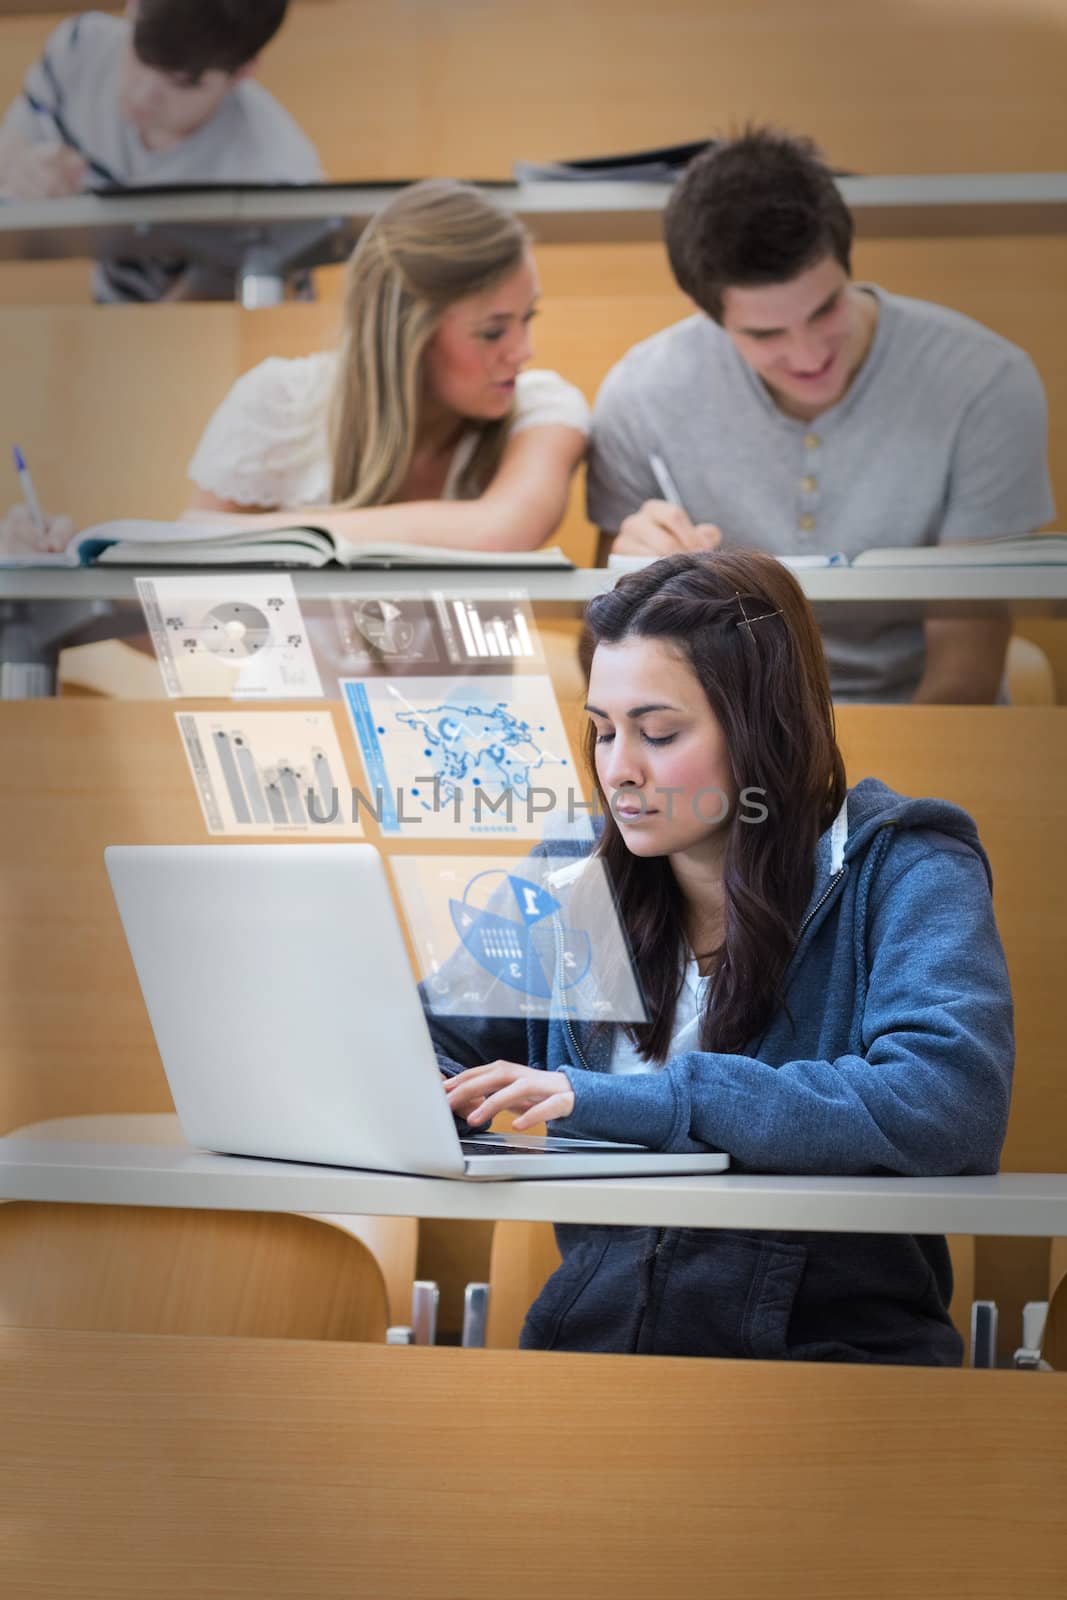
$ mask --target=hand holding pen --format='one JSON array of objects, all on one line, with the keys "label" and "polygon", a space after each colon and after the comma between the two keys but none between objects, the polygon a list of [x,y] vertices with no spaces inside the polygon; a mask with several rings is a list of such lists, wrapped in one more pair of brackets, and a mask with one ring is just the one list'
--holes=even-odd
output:
[{"label": "hand holding pen", "polygon": [[28,201],[80,194],[85,187],[88,165],[84,157],[57,139],[29,143],[8,135],[3,153],[3,170],[2,191],[5,199]]},{"label": "hand holding pen", "polygon": [[13,453],[15,469],[23,496],[23,503],[12,507],[0,521],[0,557],[5,553],[19,555],[36,551],[58,551],[65,548],[75,531],[71,519],[64,516],[49,517],[42,511],[25,457],[18,446],[13,446]]},{"label": "hand holding pen", "polygon": [[718,548],[722,542],[722,531],[712,523],[694,523],[684,508],[681,496],[665,461],[660,455],[653,453],[648,456],[649,466],[662,498],[645,501],[639,510],[624,520],[612,547],[620,555],[664,556],[683,550],[703,550]]}]

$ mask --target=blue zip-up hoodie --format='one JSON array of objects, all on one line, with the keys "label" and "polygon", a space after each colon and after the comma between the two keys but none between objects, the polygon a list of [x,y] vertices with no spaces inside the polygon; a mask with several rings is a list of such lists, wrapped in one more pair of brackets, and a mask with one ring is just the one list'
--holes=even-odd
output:
[{"label": "blue zip-up hoodie", "polygon": [[[688,1051],[650,1075],[611,1076],[612,1032],[572,1022],[429,1018],[444,1072],[494,1059],[522,1060],[567,1074],[575,1094],[574,1113],[553,1126],[560,1132],[640,1142],[658,1150],[725,1149],[735,1169],[774,1173],[955,1175],[995,1172],[1006,1126],[1013,1061],[1012,1005],[1007,971],[993,916],[989,865],[970,816],[949,802],[904,798],[868,778],[850,791],[842,817],[817,845],[815,885],[786,978],[784,1004],[744,1055]],[[962,1345],[947,1315],[952,1273],[942,1237],[562,1226],[556,1230],[564,1262],[529,1311],[522,1342],[527,1347],[721,1356],[956,1364]]]}]

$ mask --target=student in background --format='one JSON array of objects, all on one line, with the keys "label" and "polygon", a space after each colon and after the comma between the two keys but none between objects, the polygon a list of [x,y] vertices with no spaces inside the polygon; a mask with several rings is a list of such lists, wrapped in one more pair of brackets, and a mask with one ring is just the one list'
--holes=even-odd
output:
[{"label": "student in background", "polygon": [[[1006,1127],[1013,1056],[1012,997],[991,903],[989,866],[970,817],[947,801],[906,799],[870,777],[847,790],[817,622],[794,576],[771,556],[738,550],[673,555],[627,575],[586,609],[588,752],[605,815],[597,849],[612,880],[650,1020],[632,1027],[562,1021],[430,1018],[451,1110],[479,1128],[507,1108],[520,1131],[547,1118],[557,1133],[639,1142],[657,1150],[725,1149],[737,1170],[785,1174],[943,1176],[995,1171]],[[944,1365],[959,1364],[962,1344],[948,1316],[952,1272],[944,1238],[821,1233],[560,1226],[561,1265],[530,1310],[521,1343],[542,1349]]]},{"label": "student in background", "polygon": [[[527,369],[539,287],[528,234],[520,222],[469,186],[447,180],[430,180],[405,188],[365,229],[349,261],[340,349],[295,359],[270,358],[240,377],[209,423],[188,470],[198,489],[193,508],[213,515],[256,508],[297,518],[303,514],[354,541],[400,541],[475,549],[533,549],[552,535],[564,515],[571,476],[585,449],[589,410],[580,391],[553,372]],[[278,515],[240,518],[241,526],[278,524]]]},{"label": "student in background", "polygon": [[[524,369],[532,353],[530,330],[539,290],[528,234],[521,223],[469,185],[432,179],[403,189],[366,227],[349,261],[340,349],[298,358],[269,358],[240,377],[208,423],[188,469],[197,488],[188,513],[219,526],[276,526],[306,518],[355,542],[399,541],[476,550],[535,549],[551,536],[564,516],[572,473],[585,451],[589,412],[581,392],[552,371]],[[0,540],[11,549],[62,548],[72,535],[70,520],[55,518],[36,530],[25,507],[15,506],[0,524]]]},{"label": "student in background", "polygon": [[[697,157],[669,198],[665,231],[671,270],[700,313],[636,345],[607,375],[595,406],[588,484],[588,515],[621,553],[657,555],[723,543],[790,555],[977,540],[1031,533],[1054,515],[1046,458],[1046,406],[1041,382],[1026,353],[974,321],[947,309],[851,281],[852,220],[830,172],[807,141],[757,129]],[[914,618],[892,610],[835,607],[823,626],[834,694],[852,699],[989,702],[997,695],[1010,627],[997,620]],[[683,505],[668,503],[649,461],[657,455],[668,465]]]},{"label": "student in background", "polygon": [[[67,20],[56,29],[0,127],[0,196],[10,199],[36,199],[110,187],[165,187],[178,184],[309,183],[322,178],[316,151],[287,112],[253,79],[259,55],[281,26],[288,0],[130,0],[122,18],[91,11]],[[171,259],[99,261],[94,274],[94,296],[101,301],[151,301],[190,298],[231,298],[233,275]]]}]

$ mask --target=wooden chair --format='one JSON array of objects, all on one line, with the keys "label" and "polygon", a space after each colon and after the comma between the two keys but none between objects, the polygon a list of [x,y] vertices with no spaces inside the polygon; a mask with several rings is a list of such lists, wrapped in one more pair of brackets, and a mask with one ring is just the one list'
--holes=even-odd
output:
[{"label": "wooden chair", "polygon": [[494,1225],[490,1258],[488,1306],[485,1342],[489,1348],[517,1348],[520,1334],[527,1310],[549,1276],[562,1263],[551,1223],[502,1220]]},{"label": "wooden chair", "polygon": [[382,1273],[387,1295],[389,1324],[404,1324],[411,1319],[419,1243],[419,1222],[418,1218],[368,1215],[314,1214],[314,1219],[356,1238],[371,1252]]},{"label": "wooden chair", "polygon": [[[410,1217],[321,1214],[319,1220],[357,1238],[370,1250],[382,1273],[388,1298],[388,1318],[390,1325],[407,1323],[411,1317],[419,1244],[419,1221]],[[184,1144],[184,1138],[175,1115],[128,1115],[116,1118],[102,1117],[55,1118],[18,1128],[21,1136],[107,1143]]]},{"label": "wooden chair", "polygon": [[1005,665],[1004,680],[1011,705],[1055,705],[1057,701],[1055,675],[1049,656],[1036,642],[1014,633],[1009,642]]},{"label": "wooden chair", "polygon": [[975,1294],[976,1254],[976,1241],[974,1235],[949,1235],[948,1240],[954,1281],[953,1294],[949,1309],[954,1324],[967,1346],[971,1337],[971,1309]]},{"label": "wooden chair", "polygon": [[1048,1284],[1050,1297],[1063,1277],[1067,1275],[1067,1237],[1057,1237],[1052,1239],[1050,1243]]},{"label": "wooden chair", "polygon": [[0,1206],[0,1325],[94,1331],[382,1342],[386,1335],[388,1307],[383,1273],[362,1241],[322,1220],[293,1215],[163,1208],[12,1202]]},{"label": "wooden chair", "polygon": [[1067,1372],[1067,1272],[1058,1281],[1051,1294],[1048,1304],[1040,1350],[1042,1359],[1056,1372]]}]

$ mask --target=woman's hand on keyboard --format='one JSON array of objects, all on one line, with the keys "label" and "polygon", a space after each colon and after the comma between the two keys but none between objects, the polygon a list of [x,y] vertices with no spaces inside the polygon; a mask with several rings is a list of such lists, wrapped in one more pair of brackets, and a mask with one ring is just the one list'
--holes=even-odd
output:
[{"label": "woman's hand on keyboard", "polygon": [[473,1126],[487,1125],[498,1112],[505,1109],[517,1114],[512,1126],[518,1133],[540,1122],[568,1117],[574,1109],[574,1094],[569,1081],[563,1073],[551,1072],[512,1062],[498,1060],[479,1067],[470,1068],[446,1080],[444,1086],[450,1109]]}]

